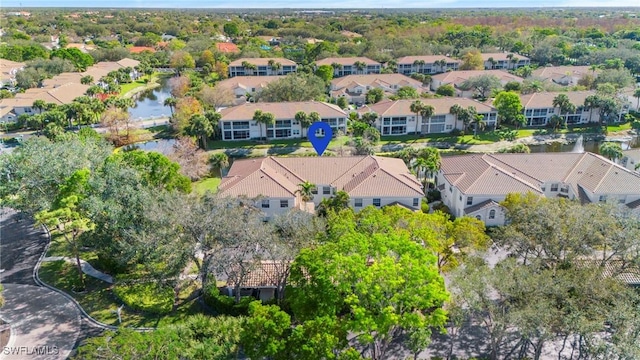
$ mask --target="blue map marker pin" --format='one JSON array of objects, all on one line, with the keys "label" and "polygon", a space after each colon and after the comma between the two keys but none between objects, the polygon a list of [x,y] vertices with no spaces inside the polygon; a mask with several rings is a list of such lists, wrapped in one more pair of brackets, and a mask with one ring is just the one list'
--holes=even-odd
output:
[{"label": "blue map marker pin", "polygon": [[[324,152],[328,146],[332,138],[332,129],[328,123],[322,122],[314,122],[309,126],[307,136],[309,140],[319,156],[321,156]],[[324,130],[324,136],[318,137],[316,132],[319,130]]]}]

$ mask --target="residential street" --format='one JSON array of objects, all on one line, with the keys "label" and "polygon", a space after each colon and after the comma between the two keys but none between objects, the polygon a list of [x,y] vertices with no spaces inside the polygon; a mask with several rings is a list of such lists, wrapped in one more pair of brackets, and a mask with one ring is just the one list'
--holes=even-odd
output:
[{"label": "residential street", "polygon": [[100,334],[101,330],[91,326],[80,317],[80,312],[76,305],[66,297],[54,291],[38,286],[33,278],[33,270],[48,241],[46,235],[41,228],[35,228],[32,221],[24,218],[14,211],[7,209],[0,209],[0,281],[4,287],[5,306],[0,310],[0,317],[11,324],[12,334],[9,344],[0,354],[0,359],[66,359],[80,339]]}]

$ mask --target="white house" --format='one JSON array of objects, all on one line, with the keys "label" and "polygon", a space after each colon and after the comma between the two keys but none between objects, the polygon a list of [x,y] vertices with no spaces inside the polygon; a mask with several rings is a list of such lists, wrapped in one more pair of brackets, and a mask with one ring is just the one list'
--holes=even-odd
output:
[{"label": "white house", "polygon": [[[578,91],[576,92],[550,92],[534,93],[520,96],[524,113],[528,126],[543,126],[547,124],[552,116],[557,115],[562,116],[565,120],[567,124],[580,124],[592,122],[600,122],[599,110],[596,108],[590,109],[584,107],[585,99],[591,95],[595,95],[595,91]],[[553,106],[553,101],[559,94],[565,94],[576,108],[575,113],[569,114],[562,114],[559,108]]]},{"label": "white house", "polygon": [[[350,205],[357,211],[369,205],[378,207],[397,204],[410,209],[419,210],[421,201],[424,196],[420,182],[416,178],[408,169],[402,159],[372,156],[360,156],[356,157],[272,157],[238,160],[234,161],[227,175],[223,178],[217,192],[223,196],[243,196],[256,199],[256,206],[264,211],[267,217],[284,213],[294,208],[311,211],[317,207],[323,199],[332,197],[339,191],[345,191],[350,197]],[[315,185],[312,202],[307,203],[303,202],[298,191],[305,180]]]},{"label": "white house", "polygon": [[586,75],[592,75],[596,78],[600,70],[592,71],[590,66],[544,66],[532,71],[532,77],[543,81],[565,86],[574,86],[578,84],[578,81]]},{"label": "white house", "polygon": [[[477,113],[483,115],[487,126],[491,127],[495,125],[497,114],[496,109],[484,103],[465,98],[448,98],[420,99],[424,105],[430,105],[434,107],[434,113],[430,118],[426,119],[419,115],[417,117],[418,124],[417,126],[418,132],[422,134],[447,133],[455,129],[463,129],[463,123],[450,113],[451,107],[456,104],[460,105],[465,109],[472,106],[476,109]],[[411,111],[411,105],[415,100],[408,100],[385,101],[364,107],[358,110],[361,115],[369,112],[373,112],[377,114],[376,126],[383,136],[392,135],[402,135],[415,133],[416,129],[416,114]]]},{"label": "white house", "polygon": [[216,85],[216,89],[228,89],[235,95],[235,104],[239,104],[244,103],[247,99],[247,95],[254,96],[267,86],[271,82],[281,79],[284,76],[237,76],[220,81]]},{"label": "white house", "polygon": [[297,65],[294,61],[284,58],[240,58],[230,63],[228,67],[229,77],[242,76],[263,76],[286,75],[297,71]]},{"label": "white house", "polygon": [[19,62],[15,62],[10,60],[4,59],[0,59],[0,87],[11,86],[15,85],[15,77],[16,73],[24,68],[25,63]]},{"label": "white house", "polygon": [[334,67],[334,77],[338,77],[356,74],[380,74],[382,66],[380,63],[365,57],[353,57],[337,58],[333,57],[316,61],[316,68],[324,65],[328,65]]},{"label": "white house", "polygon": [[366,94],[373,89],[381,89],[387,94],[392,95],[396,93],[398,89],[408,86],[414,88],[420,93],[427,90],[420,81],[411,78],[404,75],[394,74],[349,75],[331,80],[329,95],[333,98],[345,97],[350,104],[364,104],[366,99]]},{"label": "white house", "polygon": [[461,97],[472,98],[475,93],[474,89],[465,90],[461,88],[462,84],[469,79],[483,75],[492,75],[498,78],[503,86],[509,82],[517,82],[522,83],[523,79],[517,76],[511,74],[503,70],[465,70],[461,71],[452,71],[432,76],[431,86],[431,90],[436,91],[440,86],[448,84],[453,85],[456,91],[456,96]]},{"label": "white house", "polygon": [[[276,139],[300,138],[306,136],[306,131],[295,118],[295,114],[302,111],[308,114],[315,112],[320,116],[320,121],[328,123],[336,135],[338,131],[346,132],[348,115],[336,105],[320,102],[310,101],[305,102],[260,103],[247,103],[220,110],[221,118],[222,136],[223,140],[242,140],[263,138]],[[268,126],[260,124],[252,119],[257,110],[273,114],[275,118],[275,124]]]},{"label": "white house", "polygon": [[620,161],[620,164],[626,168],[632,171],[636,170],[636,166],[639,173],[640,171],[640,157],[640,148],[635,149],[631,149],[623,151],[623,157]]},{"label": "white house", "polygon": [[500,69],[511,70],[519,68],[525,66],[531,65],[531,60],[527,57],[522,55],[511,53],[482,53],[481,55],[484,62],[485,69],[489,70],[496,69]]},{"label": "white house", "polygon": [[415,73],[430,74],[442,73],[449,71],[458,71],[461,61],[442,55],[426,55],[424,56],[406,56],[397,60],[397,69],[398,73],[408,75]]},{"label": "white house", "polygon": [[441,193],[443,203],[449,207],[454,216],[473,216],[491,226],[504,224],[505,220],[503,208],[498,204],[510,193],[532,193],[546,197],[560,197],[579,200],[582,204],[609,201],[614,201],[634,209],[640,209],[640,173],[633,172],[599,155],[586,153],[491,154],[479,154],[443,157],[436,179],[438,189]]}]

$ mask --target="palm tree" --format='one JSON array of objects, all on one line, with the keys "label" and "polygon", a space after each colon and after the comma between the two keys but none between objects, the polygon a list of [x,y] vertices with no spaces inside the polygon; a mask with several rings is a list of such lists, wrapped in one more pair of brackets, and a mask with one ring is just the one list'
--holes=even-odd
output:
[{"label": "palm tree", "polygon": [[[459,121],[462,114],[466,112],[467,111],[463,107],[458,104],[454,104],[454,105],[450,107],[450,114],[451,114],[455,116],[455,128],[457,128],[458,121]],[[466,126],[463,121],[463,131],[465,130]]]},{"label": "palm tree", "polygon": [[173,97],[169,97],[165,99],[163,104],[164,106],[168,106],[170,108],[171,114],[173,117],[174,109],[177,103],[177,99]]},{"label": "palm tree", "polygon": [[305,203],[305,209],[303,210],[307,210],[306,207],[306,203],[312,201],[314,197],[313,193],[316,187],[316,186],[308,181],[304,181],[303,183],[298,184],[299,189],[295,191],[297,195],[298,193],[301,197],[302,202]]},{"label": "palm tree", "polygon": [[440,72],[446,72],[447,62],[447,60],[446,59],[442,59],[433,63],[436,65],[440,66]]},{"label": "palm tree", "polygon": [[220,139],[222,134],[221,133],[220,121],[221,119],[221,114],[217,112],[214,110],[209,110],[204,113],[205,118],[208,120],[211,125],[213,129],[213,135],[212,135],[214,139]]},{"label": "palm tree", "polygon": [[363,72],[366,68],[367,64],[361,61],[356,61],[354,64],[354,65],[358,72]]},{"label": "palm tree", "polygon": [[227,168],[229,165],[229,158],[226,153],[221,152],[220,153],[216,153],[212,155],[209,159],[209,162],[212,168],[213,169],[217,169],[219,172],[220,177],[222,177],[223,169]]},{"label": "palm tree", "polygon": [[257,122],[260,128],[260,138],[263,139],[262,132],[262,126],[264,123],[265,127],[265,128],[275,123],[275,118],[273,114],[267,112],[263,112],[260,110],[256,110],[254,113],[253,120]]},{"label": "palm tree", "polygon": [[517,68],[517,65],[520,60],[518,57],[514,56],[512,56],[511,61],[513,64],[514,69]]},{"label": "palm tree", "polygon": [[484,119],[484,116],[480,114],[476,114],[471,120],[471,124],[474,125],[474,138],[476,138],[478,129],[482,130],[486,127],[486,123]]},{"label": "palm tree", "polygon": [[189,126],[187,127],[187,131],[189,135],[196,136],[200,145],[202,149],[207,149],[206,141],[207,137],[209,137],[213,134],[214,130],[209,121],[204,115],[200,114],[195,114],[190,118],[189,122]]},{"label": "palm tree", "polygon": [[569,98],[566,94],[558,94],[553,100],[552,105],[560,109],[560,114],[564,116],[564,121],[567,122],[567,117],[569,113],[575,113],[576,109],[576,105],[572,104]]},{"label": "palm tree", "polygon": [[585,109],[589,111],[589,124],[592,120],[593,109],[594,109],[598,107],[600,102],[600,98],[596,95],[590,95],[586,97],[583,105]]},{"label": "palm tree", "polygon": [[430,105],[427,105],[423,106],[420,112],[420,114],[423,120],[426,119],[428,120],[434,114],[435,110],[436,109],[432,106]]},{"label": "palm tree", "polygon": [[391,70],[391,72],[397,72],[397,61],[393,59],[390,59],[385,65],[386,68]]},{"label": "palm tree", "polygon": [[424,107],[424,103],[423,103],[419,100],[415,100],[410,106],[410,110],[411,112],[416,114],[416,121],[415,132],[413,132],[417,135],[418,134],[419,122],[419,117],[420,113]]},{"label": "palm tree", "polygon": [[496,64],[497,64],[497,62],[493,57],[489,57],[487,60],[490,64],[491,62],[491,69],[494,69]]},{"label": "palm tree", "polygon": [[305,131],[312,123],[312,122],[309,115],[308,115],[303,111],[299,111],[294,115],[294,119],[298,122],[299,122],[302,129],[302,137],[306,136]]},{"label": "palm tree", "polygon": [[33,101],[32,107],[36,110],[41,114],[43,110],[44,110],[46,106],[46,102],[44,100],[38,99]]},{"label": "palm tree", "polygon": [[85,94],[88,96],[93,97],[96,95],[104,92],[104,89],[101,87],[97,85],[92,85],[86,90]]},{"label": "palm tree", "polygon": [[637,100],[637,105],[636,110],[639,110],[640,108],[640,88],[636,88],[633,95]]},{"label": "palm tree", "polygon": [[335,62],[331,64],[331,67],[334,69],[334,73],[338,70],[343,68],[344,67],[340,64]]},{"label": "palm tree", "polygon": [[416,68],[416,72],[418,73],[422,73],[424,72],[424,68],[425,62],[424,60],[415,60],[413,63],[413,64]]},{"label": "palm tree", "polygon": [[622,148],[620,144],[616,142],[605,142],[600,145],[599,150],[600,155],[604,156],[612,161],[616,161],[616,159],[622,158],[623,154]]},{"label": "palm tree", "polygon": [[423,188],[426,193],[427,190],[427,185],[439,169],[441,165],[441,159],[439,151],[436,149],[431,147],[427,147],[419,150],[417,153],[413,166],[415,172],[418,175],[422,174],[422,180]]},{"label": "palm tree", "polygon": [[514,56],[514,54],[510,53],[511,54],[507,54],[506,57],[508,60],[507,69],[509,69],[511,65],[512,60]]}]

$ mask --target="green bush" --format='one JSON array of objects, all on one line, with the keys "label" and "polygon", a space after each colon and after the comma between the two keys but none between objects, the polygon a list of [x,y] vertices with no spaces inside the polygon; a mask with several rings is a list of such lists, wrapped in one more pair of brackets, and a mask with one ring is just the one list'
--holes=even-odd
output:
[{"label": "green bush", "polygon": [[161,287],[154,283],[139,283],[137,284],[124,285],[116,284],[113,289],[113,292],[124,304],[133,309],[155,314],[166,314],[172,311],[174,303],[174,290],[168,287]]},{"label": "green bush", "polygon": [[210,307],[217,312],[218,315],[239,316],[244,316],[248,315],[249,304],[254,301],[258,301],[254,298],[249,296],[241,297],[239,303],[235,304],[235,298],[221,293],[220,289],[213,285],[211,285],[204,289],[204,302]]},{"label": "green bush", "polygon": [[421,211],[424,213],[428,213],[429,211],[429,207],[428,203],[426,199],[422,199],[421,204]]},{"label": "green bush", "polygon": [[427,192],[426,198],[428,203],[430,203],[436,201],[440,201],[441,199],[441,195],[440,191],[436,190],[437,189],[432,189]]},{"label": "green bush", "polygon": [[449,207],[442,203],[440,203],[435,205],[434,204],[433,210],[436,211],[440,211],[442,212],[450,215],[453,220],[453,215],[451,212]]}]

